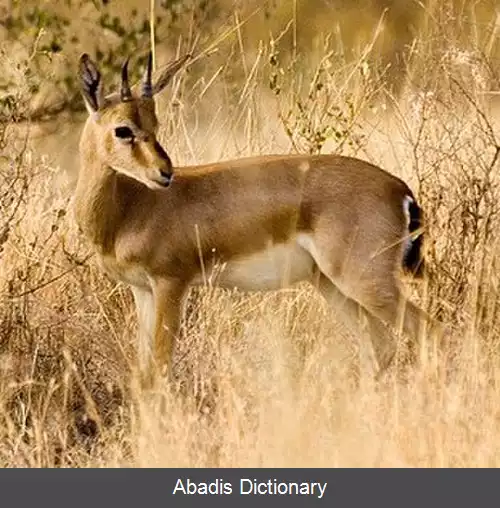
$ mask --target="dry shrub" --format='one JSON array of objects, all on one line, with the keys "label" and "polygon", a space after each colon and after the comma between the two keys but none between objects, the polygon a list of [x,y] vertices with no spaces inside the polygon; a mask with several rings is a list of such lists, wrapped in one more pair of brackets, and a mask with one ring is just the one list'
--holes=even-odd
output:
[{"label": "dry shrub", "polygon": [[467,341],[465,337],[484,338],[487,347],[495,349],[498,333],[498,259],[496,248],[499,224],[498,187],[498,170],[500,150],[494,104],[486,93],[482,70],[490,65],[486,57],[468,60],[468,69],[463,69],[463,63],[449,57],[457,52],[450,49],[444,53],[440,51],[434,60],[428,61],[429,72],[418,84],[409,80],[405,96],[397,100],[391,97],[393,121],[397,126],[399,136],[398,159],[406,163],[406,173],[413,182],[426,216],[427,242],[426,255],[430,265],[427,293],[427,304],[430,311],[454,330],[455,340],[447,346],[456,354]]},{"label": "dry shrub", "polygon": [[54,186],[55,172],[29,150],[28,137],[20,139],[14,123],[17,117],[23,117],[28,98],[22,82],[28,77],[26,69],[29,62],[21,61],[16,67],[19,71],[20,83],[16,96],[3,97],[2,156],[0,183],[1,278],[0,337],[0,417],[2,421],[0,460],[6,465],[49,465],[64,460],[64,452],[76,442],[89,443],[88,439],[96,437],[99,427],[121,418],[120,412],[128,386],[129,368],[128,345],[117,338],[117,329],[121,339],[124,328],[124,316],[128,315],[128,295],[101,277],[94,266],[89,263],[91,255],[80,239],[68,214],[68,198],[60,196]]},{"label": "dry shrub", "polygon": [[18,169],[26,183],[20,203],[10,223],[8,239],[4,242],[1,260],[2,301],[0,325],[2,418],[10,422],[2,427],[15,435],[6,435],[6,442],[22,438],[28,442],[38,432],[47,448],[39,453],[69,446],[76,439],[95,436],[99,425],[108,423],[119,414],[128,385],[130,368],[128,344],[123,342],[124,316],[128,316],[129,297],[100,276],[96,268],[90,264],[88,250],[80,241],[77,233],[66,217],[67,200],[56,199],[52,194],[50,173],[40,164],[29,163],[26,154],[18,163]]}]

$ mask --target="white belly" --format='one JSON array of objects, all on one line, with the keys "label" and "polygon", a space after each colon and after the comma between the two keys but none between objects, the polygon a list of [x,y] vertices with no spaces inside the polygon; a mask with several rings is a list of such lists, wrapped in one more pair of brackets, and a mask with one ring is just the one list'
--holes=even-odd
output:
[{"label": "white belly", "polygon": [[270,245],[267,249],[246,257],[238,258],[226,263],[214,266],[207,270],[204,278],[202,274],[193,282],[196,284],[210,284],[227,288],[236,288],[246,291],[274,290],[289,286],[297,282],[311,279],[313,274],[314,262],[310,254],[295,241],[285,244]]}]

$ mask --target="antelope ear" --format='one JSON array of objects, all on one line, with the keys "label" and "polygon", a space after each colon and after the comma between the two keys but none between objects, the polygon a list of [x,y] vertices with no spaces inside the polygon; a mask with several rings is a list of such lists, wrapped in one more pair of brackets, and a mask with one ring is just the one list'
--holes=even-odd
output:
[{"label": "antelope ear", "polygon": [[81,92],[85,102],[86,107],[89,113],[95,113],[102,107],[104,100],[103,89],[101,75],[95,63],[90,59],[89,55],[85,53],[79,58],[79,77]]},{"label": "antelope ear", "polygon": [[191,54],[187,54],[180,58],[171,62],[165,66],[154,73],[152,81],[152,96],[162,91],[169,83],[174,76],[184,65],[188,60],[192,58]]}]

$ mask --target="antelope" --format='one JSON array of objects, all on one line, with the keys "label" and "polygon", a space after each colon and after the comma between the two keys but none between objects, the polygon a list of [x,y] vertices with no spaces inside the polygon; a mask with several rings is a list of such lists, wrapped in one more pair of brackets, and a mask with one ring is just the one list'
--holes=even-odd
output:
[{"label": "antelope", "polygon": [[146,385],[171,373],[172,352],[179,333],[184,300],[189,286],[201,284],[219,270],[212,283],[221,287],[253,291],[276,290],[301,281],[309,281],[334,308],[341,309],[346,323],[354,330],[362,330],[361,315],[365,316],[379,369],[386,368],[396,350],[395,329],[399,324],[410,339],[417,341],[421,324],[433,324],[425,312],[405,298],[400,287],[400,277],[404,271],[420,278],[423,272],[422,234],[422,212],[410,188],[400,179],[373,164],[354,158],[337,155],[267,155],[187,167],[174,167],[167,153],[157,140],[158,120],[155,111],[155,98],[189,59],[186,55],[153,74],[150,54],[142,81],[130,87],[128,75],[128,60],[122,65],[120,90],[105,96],[100,71],[88,55],[83,53],[79,62],[79,84],[89,115],[82,132],[79,148],[81,165],[74,200],[75,217],[80,230],[92,245],[102,268],[113,279],[129,285],[133,293],[138,323],[138,358]]}]

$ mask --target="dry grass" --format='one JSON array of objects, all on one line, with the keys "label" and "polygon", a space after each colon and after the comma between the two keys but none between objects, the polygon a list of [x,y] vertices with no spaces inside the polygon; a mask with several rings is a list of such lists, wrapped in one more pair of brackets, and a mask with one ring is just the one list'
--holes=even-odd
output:
[{"label": "dry grass", "polygon": [[[424,340],[421,367],[410,372],[404,382],[392,371],[380,382],[374,382],[370,347],[365,338],[348,336],[337,316],[307,285],[266,294],[232,294],[207,287],[194,299],[176,355],[176,383],[145,399],[135,389],[134,314],[129,290],[106,279],[95,266],[90,251],[74,226],[70,211],[71,168],[67,168],[68,186],[51,161],[13,139],[14,126],[3,124],[0,194],[0,466],[222,466],[375,466],[474,467],[499,465],[500,439],[499,276],[497,251],[499,224],[497,109],[487,92],[494,81],[494,59],[470,46],[431,46],[426,31],[409,51],[406,85],[398,98],[387,92],[372,44],[365,47],[355,63],[345,62],[325,46],[303,66],[290,70],[268,60],[277,48],[264,43],[260,52],[247,53],[235,37],[239,61],[223,55],[213,74],[179,78],[161,100],[162,142],[178,165],[250,154],[302,150],[352,153],[383,166],[406,179],[418,195],[428,217],[427,252],[432,276],[422,285],[407,284],[407,292],[442,320],[453,332],[449,342],[440,346]],[[278,68],[280,94],[269,82]],[[234,68],[244,69],[244,80],[234,81]],[[427,73],[414,79],[425,60]],[[73,155],[75,146],[64,147]]]}]

